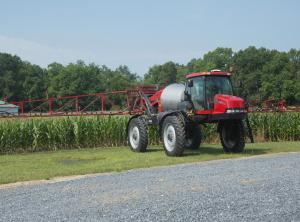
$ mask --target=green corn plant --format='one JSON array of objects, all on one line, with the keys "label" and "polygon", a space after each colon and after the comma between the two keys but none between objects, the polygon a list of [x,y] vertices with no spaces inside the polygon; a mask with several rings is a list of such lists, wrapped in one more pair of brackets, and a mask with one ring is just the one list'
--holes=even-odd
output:
[{"label": "green corn plant", "polygon": [[47,127],[46,132],[47,139],[48,149],[51,150],[54,148],[54,150],[58,150],[57,149],[55,137],[55,124],[54,126],[53,120],[49,121],[46,127]]},{"label": "green corn plant", "polygon": [[32,133],[33,131],[32,137],[33,135],[33,143],[32,145],[34,150],[37,151],[41,143],[40,136],[41,132],[40,127],[41,129],[39,122],[35,121],[33,123],[33,129]]},{"label": "green corn plant", "polygon": [[[129,120],[130,116],[97,116],[93,117],[66,117],[48,118],[12,121],[13,120],[3,120],[0,124],[0,153],[3,154],[27,151],[56,150],[63,149],[105,146],[113,146],[128,145],[128,139],[126,136],[126,127]],[[249,114],[250,125],[254,136],[259,136],[268,141],[295,141],[300,140],[300,113],[257,113],[255,114]],[[216,140],[219,136],[217,132],[217,124],[207,124],[207,128],[201,125],[202,133],[202,141],[208,143]],[[148,126],[149,145],[156,145],[160,143],[159,131],[157,126]]]},{"label": "green corn plant", "polygon": [[73,122],[73,127],[74,137],[76,138],[74,138],[76,142],[76,144],[78,147],[79,149],[80,145],[80,141],[81,143],[80,138],[80,134],[81,130],[80,128],[80,124],[78,124],[78,120],[74,119]]}]

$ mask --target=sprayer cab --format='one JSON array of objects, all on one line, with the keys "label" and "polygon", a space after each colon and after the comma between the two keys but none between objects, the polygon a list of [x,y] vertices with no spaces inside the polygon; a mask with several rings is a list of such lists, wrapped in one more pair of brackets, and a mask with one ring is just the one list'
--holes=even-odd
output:
[{"label": "sprayer cab", "polygon": [[197,115],[210,114],[209,120],[228,119],[244,119],[246,113],[244,100],[238,97],[234,96],[234,92],[231,79],[231,73],[221,72],[218,70],[213,70],[210,72],[203,72],[191,74],[187,76],[187,82],[185,90],[186,99],[189,100],[193,107],[192,114]]}]

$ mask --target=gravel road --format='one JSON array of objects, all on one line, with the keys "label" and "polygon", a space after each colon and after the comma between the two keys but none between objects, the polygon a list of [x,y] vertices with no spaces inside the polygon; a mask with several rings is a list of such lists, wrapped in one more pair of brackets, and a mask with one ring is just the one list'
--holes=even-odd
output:
[{"label": "gravel road", "polygon": [[287,153],[289,154],[268,155],[249,158],[243,158],[231,160],[222,160],[143,169],[117,173],[92,175],[84,178],[65,181],[33,184],[32,183],[18,186],[0,186],[0,221],[200,221],[300,221],[300,153]]}]

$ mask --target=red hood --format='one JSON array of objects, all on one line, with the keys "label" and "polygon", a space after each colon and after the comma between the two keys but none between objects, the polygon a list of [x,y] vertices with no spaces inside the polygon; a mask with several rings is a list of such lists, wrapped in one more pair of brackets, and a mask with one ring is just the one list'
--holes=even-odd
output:
[{"label": "red hood", "polygon": [[214,112],[212,113],[225,113],[225,109],[228,108],[245,108],[245,105],[244,100],[238,97],[229,95],[221,95],[219,94],[215,96],[214,101]]}]

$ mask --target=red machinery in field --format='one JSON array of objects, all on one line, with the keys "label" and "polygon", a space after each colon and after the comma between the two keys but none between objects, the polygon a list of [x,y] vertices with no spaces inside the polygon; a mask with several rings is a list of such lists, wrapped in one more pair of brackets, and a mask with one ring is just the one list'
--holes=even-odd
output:
[{"label": "red machinery in field", "polygon": [[[217,69],[210,72],[204,72],[191,74],[187,76],[187,82],[174,84],[165,87],[151,86],[139,86],[135,89],[129,89],[122,91],[110,93],[112,95],[121,94],[126,94],[127,109],[122,110],[112,103],[107,97],[109,93],[104,93],[56,98],[50,98],[39,100],[10,103],[21,108],[22,112],[17,114],[9,114],[7,110],[0,112],[0,118],[31,117],[64,116],[103,115],[124,115],[128,114],[132,115],[127,125],[126,131],[130,147],[133,152],[145,152],[147,147],[148,142],[147,125],[158,125],[165,152],[168,156],[182,156],[185,149],[198,149],[201,143],[201,131],[200,124],[214,123],[218,124],[217,130],[220,134],[221,143],[226,152],[241,152],[244,148],[247,135],[253,141],[244,100],[235,96],[231,79],[231,73],[221,72]],[[101,98],[101,110],[97,111],[87,111],[88,108]],[[80,110],[80,100],[88,97],[94,98],[90,102],[84,109]],[[34,107],[29,112],[24,112],[24,103],[39,103],[39,105]],[[109,103],[117,110],[115,111],[104,111],[103,104],[104,100]],[[61,112],[72,103],[77,108],[69,112]],[[52,104],[64,101],[56,110],[51,109]],[[48,112],[35,112],[47,104]],[[247,126],[245,127],[242,120],[246,120]]]},{"label": "red machinery in field", "polygon": [[[165,88],[164,86],[139,86],[135,89],[127,89],[124,91],[120,91],[108,93],[103,93],[83,95],[73,96],[54,98],[49,98],[47,91],[47,99],[45,99],[7,103],[4,95],[4,104],[0,104],[0,108],[7,105],[14,105],[14,106],[3,111],[0,111],[0,118],[36,117],[42,117],[65,116],[75,116],[98,115],[140,115],[144,114],[143,106],[145,103],[141,96],[142,93],[151,94],[155,94],[156,92]],[[106,97],[109,95],[115,95],[118,94],[126,94],[126,102],[128,106],[125,110],[121,110]],[[101,100],[101,110],[87,111],[87,109],[99,100]],[[107,102],[113,106],[117,111],[104,111],[104,102]],[[82,99],[91,99],[92,97],[92,101],[82,109],[80,109],[80,104],[85,102],[79,100]],[[34,105],[34,108],[28,111],[24,112],[24,105],[29,103]],[[22,111],[19,113],[14,113],[8,112],[17,106]],[[69,111],[65,111],[65,107],[66,108],[71,105],[75,105],[76,109]],[[57,108],[53,110],[52,105],[55,102],[57,107],[57,102],[60,102],[61,105]],[[135,102],[132,104],[130,104],[130,98],[135,98]],[[41,109],[42,107],[44,111],[36,111]],[[46,105],[48,105],[46,109]]]},{"label": "red machinery in field", "polygon": [[248,108],[249,112],[259,113],[260,112],[300,112],[300,106],[296,106],[285,104],[284,103],[282,97],[277,104],[275,101],[275,99],[263,101],[261,101],[260,95],[257,101],[252,100],[248,100],[246,101],[248,104]]}]

